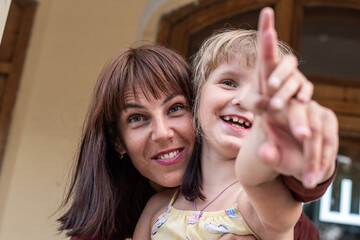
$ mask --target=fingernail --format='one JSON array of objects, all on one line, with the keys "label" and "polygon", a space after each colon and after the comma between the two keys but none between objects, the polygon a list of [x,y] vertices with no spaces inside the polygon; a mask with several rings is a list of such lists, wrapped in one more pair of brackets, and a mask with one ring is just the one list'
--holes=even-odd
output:
[{"label": "fingernail", "polygon": [[297,136],[304,137],[310,137],[311,133],[310,129],[306,126],[299,126],[295,128],[295,132]]},{"label": "fingernail", "polygon": [[273,98],[270,101],[271,108],[276,109],[274,110],[279,110],[283,108],[284,107],[284,103],[282,99],[277,97]]},{"label": "fingernail", "polygon": [[304,179],[304,183],[305,187],[310,188],[314,188],[316,185],[315,178],[315,174],[313,173],[306,173]]},{"label": "fingernail", "polygon": [[280,79],[276,76],[271,76],[269,79],[269,85],[275,88],[279,87],[280,83]]}]

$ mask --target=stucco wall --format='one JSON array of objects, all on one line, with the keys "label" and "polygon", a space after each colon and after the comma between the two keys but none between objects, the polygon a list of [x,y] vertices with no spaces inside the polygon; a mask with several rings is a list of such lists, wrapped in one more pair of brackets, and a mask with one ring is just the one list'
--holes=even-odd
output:
[{"label": "stucco wall", "polygon": [[82,125],[96,78],[106,61],[116,53],[140,39],[154,40],[158,18],[162,13],[192,1],[126,0],[109,0],[105,1],[87,0],[37,0],[38,6],[17,97],[3,163],[0,174],[0,240],[38,239],[36,240],[65,239],[63,234],[58,235],[56,230],[58,226],[55,220],[59,215],[55,212],[63,197],[71,168],[80,138]]}]

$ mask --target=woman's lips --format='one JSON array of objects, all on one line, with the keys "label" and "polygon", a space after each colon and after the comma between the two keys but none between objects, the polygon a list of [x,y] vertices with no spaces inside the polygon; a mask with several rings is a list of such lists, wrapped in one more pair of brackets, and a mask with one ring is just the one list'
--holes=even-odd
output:
[{"label": "woman's lips", "polygon": [[181,149],[174,149],[166,151],[159,153],[152,157],[152,159],[153,159],[160,164],[165,165],[170,165],[175,163],[178,162],[183,154],[183,148],[179,148]]}]

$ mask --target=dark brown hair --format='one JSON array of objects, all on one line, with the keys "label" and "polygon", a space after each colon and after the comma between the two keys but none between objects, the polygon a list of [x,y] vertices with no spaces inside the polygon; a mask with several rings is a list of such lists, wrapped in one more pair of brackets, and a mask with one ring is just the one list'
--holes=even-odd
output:
[{"label": "dark brown hair", "polygon": [[125,102],[124,93],[130,89],[135,92],[136,86],[140,86],[145,96],[159,97],[161,93],[169,94],[174,93],[183,95],[191,106],[192,102],[191,79],[190,68],[184,59],[173,51],[158,45],[144,45],[136,48],[130,48],[120,53],[105,66],[100,74],[96,84],[84,128],[76,166],[68,192],[61,207],[70,206],[65,214],[57,220],[61,223],[58,231],[67,231],[67,236],[74,236],[101,239],[123,239],[127,237],[131,237],[139,217],[147,201],[156,192],[150,186],[148,181],[136,170],[127,154],[121,160],[115,147],[115,143],[124,143],[119,133],[118,119]]}]

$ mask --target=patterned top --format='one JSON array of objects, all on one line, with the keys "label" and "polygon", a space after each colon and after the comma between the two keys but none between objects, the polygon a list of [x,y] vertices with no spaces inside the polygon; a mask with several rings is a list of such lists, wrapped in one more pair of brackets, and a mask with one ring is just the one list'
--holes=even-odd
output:
[{"label": "patterned top", "polygon": [[259,239],[249,227],[241,215],[236,204],[231,208],[224,210],[211,212],[189,211],[176,209],[172,206],[179,193],[179,189],[177,189],[170,202],[166,211],[158,217],[152,228],[151,235],[151,239],[156,240],[166,240],[170,239],[179,240],[197,240],[201,239],[212,240],[216,240],[225,234],[230,233],[238,235],[253,235],[258,239]]}]

